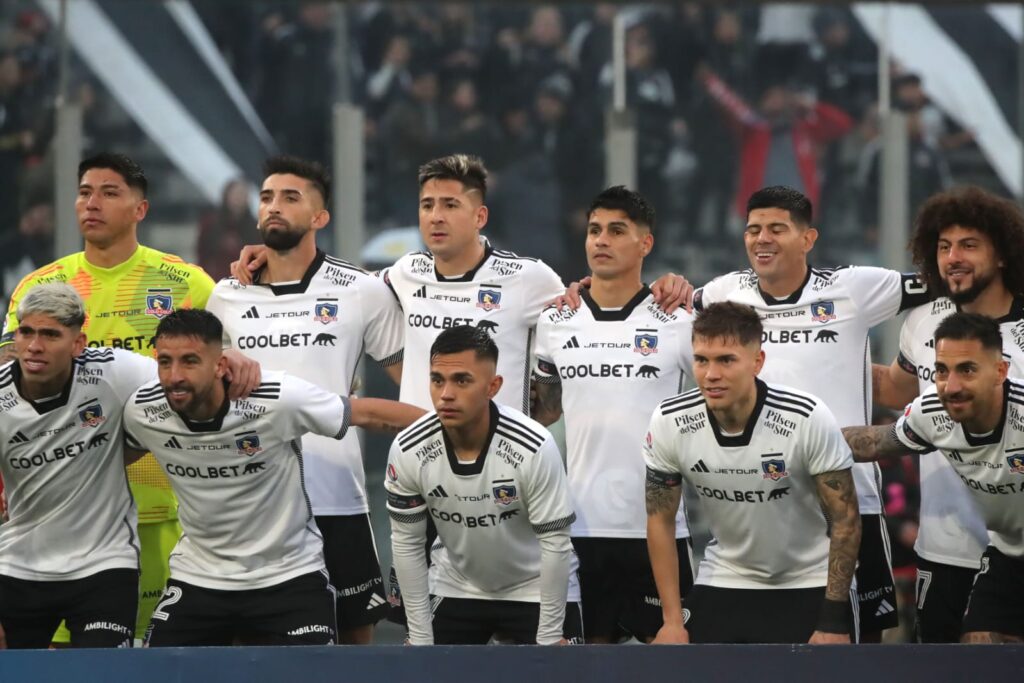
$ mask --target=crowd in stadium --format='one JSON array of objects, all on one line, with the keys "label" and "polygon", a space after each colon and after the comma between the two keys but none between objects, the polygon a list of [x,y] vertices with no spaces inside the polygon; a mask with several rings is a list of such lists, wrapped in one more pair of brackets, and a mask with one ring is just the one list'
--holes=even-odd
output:
[{"label": "crowd in stadium", "polygon": [[[875,247],[879,148],[876,115],[875,46],[860,32],[847,9],[814,7],[713,7],[685,2],[628,12],[626,30],[627,104],[635,113],[638,128],[638,192],[621,198],[611,190],[595,199],[595,191],[603,186],[603,116],[611,97],[611,26],[618,7],[610,3],[568,6],[531,5],[501,7],[463,3],[368,3],[350,12],[352,97],[366,109],[368,222],[376,228],[419,223],[428,251],[442,264],[443,250],[431,249],[429,228],[424,232],[425,190],[433,183],[457,180],[468,197],[478,182],[472,169],[452,171],[449,167],[424,180],[422,163],[457,151],[487,160],[488,173],[478,196],[486,200],[486,235],[501,249],[484,244],[482,255],[505,264],[494,268],[519,271],[522,262],[504,247],[526,256],[541,256],[552,269],[538,276],[536,289],[523,296],[534,305],[546,303],[562,291],[561,280],[568,283],[588,273],[595,273],[594,294],[583,294],[597,320],[605,320],[595,311],[629,307],[630,302],[593,303],[601,287],[589,245],[596,218],[602,211],[620,212],[630,226],[658,236],[655,251],[664,262],[677,263],[684,243],[710,239],[714,234],[730,245],[749,238],[753,217],[758,211],[782,210],[796,231],[824,225],[814,254],[814,264],[836,261],[837,247],[854,237],[865,253]],[[268,189],[269,178],[293,176],[309,181],[319,195],[322,210],[328,203],[316,163],[329,161],[330,129],[328,115],[335,94],[331,87],[311,88],[310,83],[336,83],[331,51],[335,48],[334,13],[339,9],[330,3],[195,3],[280,148],[315,165],[268,167],[262,185],[259,211],[255,215],[249,205],[247,181],[239,180],[223,188],[223,203],[200,216],[194,251],[197,263],[216,280],[228,275],[228,266],[246,242],[252,242],[252,226],[259,221],[269,253],[258,256],[268,263],[264,272],[293,275],[266,282],[302,281],[310,264],[298,270],[274,259],[295,246],[268,240],[274,223],[265,223],[267,202],[291,190]],[[5,343],[13,341],[19,328],[18,298],[28,293],[13,287],[28,273],[62,255],[52,253],[52,113],[55,97],[55,57],[52,26],[40,12],[22,10],[9,16],[0,15],[9,30],[0,46],[0,180],[18,200],[0,207],[0,264],[5,295],[15,295],[5,329]],[[540,603],[540,615],[509,610],[503,617],[505,626],[488,635],[517,642],[612,642],[625,636],[676,643],[660,632],[649,611],[602,607],[598,617],[587,613],[586,604],[595,604],[595,583],[606,578],[589,574],[586,566],[610,561],[609,547],[579,543],[580,513],[553,506],[547,518],[529,517],[541,541],[539,601],[532,592],[533,600]],[[877,518],[870,530],[882,539],[883,566],[912,578],[917,565],[918,608],[924,603],[919,557],[917,510],[923,496],[917,485],[917,459],[890,459],[882,462],[881,483],[869,481],[873,475],[856,475],[873,456],[870,449],[862,451],[852,441],[853,459],[832,462],[829,468],[817,462],[808,468],[814,475],[850,469],[850,481],[830,479],[825,487],[840,491],[839,497],[830,500],[825,489],[803,491],[815,505],[822,504],[832,525],[841,515],[856,482],[861,516]],[[947,201],[950,213],[944,218],[932,216],[940,232],[956,224],[985,233],[998,248],[1001,240],[1020,237],[991,234],[988,225],[961,220],[964,215],[983,216],[1009,210],[991,195],[943,196],[925,203],[959,176],[947,163],[947,153],[972,148],[971,132],[958,129],[929,101],[920,79],[909,73],[896,73],[893,81],[894,104],[907,114],[915,167],[910,184],[911,206],[936,207]],[[432,379],[435,350],[430,346],[438,329],[453,326],[439,322],[449,309],[413,299],[427,297],[414,256],[381,274],[405,314],[416,310],[406,321],[412,327],[430,328],[429,338],[417,341],[426,360],[419,364],[410,361],[408,328],[405,331],[405,367],[395,365],[402,344],[381,331],[366,331],[365,350],[386,368],[395,369],[406,407],[439,408],[435,398],[405,394],[416,381],[406,373],[417,372]],[[866,642],[896,624],[896,590],[892,577],[875,585],[877,575],[859,573],[852,589],[846,575],[846,590],[839,572],[834,577],[831,553],[825,607],[817,614],[821,597],[816,591],[794,613],[814,614],[809,620],[817,625],[811,642],[831,642],[820,634],[861,634]],[[395,531],[397,576],[410,587],[426,587],[426,555],[412,551],[436,533],[432,527],[440,515],[458,514],[433,506],[439,502],[430,498],[448,498],[445,488],[455,490],[457,479],[421,490],[400,485],[388,467],[388,501]],[[472,539],[441,534],[451,553],[441,555],[440,565],[430,568],[432,594],[439,584],[453,591],[443,611],[438,601],[431,612],[425,602],[414,603],[415,615],[408,620],[410,642],[471,642],[457,624],[481,618],[473,604],[481,595],[456,588],[467,569],[455,558]],[[148,589],[151,611],[155,605],[154,619],[172,622],[175,610],[192,618],[209,610],[216,612],[224,597],[217,592],[238,590],[232,582],[209,581],[209,575],[223,573],[223,566],[203,565],[201,560],[175,573],[173,565],[169,584],[165,573]],[[846,289],[864,288],[891,303],[879,304],[886,310],[864,314],[867,304],[851,299],[864,317],[873,321],[857,332],[866,344],[867,328],[884,319],[958,290],[937,273],[928,283],[932,298],[914,296],[917,278],[901,279],[889,270],[891,281],[805,267],[806,276],[819,293],[847,278]],[[268,390],[265,383],[248,387],[259,399],[262,391],[304,391],[323,412],[316,415],[311,407],[294,439],[306,432],[339,437],[351,425],[397,430],[413,423],[410,413],[399,414],[400,408],[357,401],[321,402],[306,384],[287,389]],[[85,156],[109,149],[131,149],[143,135],[92,78],[76,79],[72,94],[85,108]],[[255,305],[232,303],[231,291],[221,292],[222,303],[206,307],[220,317],[224,329],[209,321],[173,318],[166,336],[209,341],[222,335],[235,340],[234,350],[274,347],[277,342],[254,333],[262,325]],[[698,292],[694,308],[703,306],[725,318],[725,323],[706,316],[706,338],[733,338],[747,344],[753,329],[743,314],[714,307],[724,300],[735,300],[732,290],[752,289],[744,283],[709,285]],[[500,341],[493,351],[487,344],[488,333],[448,340],[449,350],[439,354],[469,354],[477,361],[493,361],[509,395],[523,397],[529,393],[529,381],[515,379],[504,365],[505,346]],[[545,561],[560,556],[560,567],[569,573],[569,554],[581,562],[580,585],[568,581],[569,604],[584,605],[579,623],[571,626],[571,614],[551,612],[548,600],[557,587],[543,581]],[[679,484],[670,477],[708,470],[704,461],[686,463],[686,470],[672,471],[683,464],[658,459],[648,433],[648,515],[667,500],[658,498],[658,489],[673,490]],[[540,365],[534,369],[533,416],[547,425],[535,412],[538,405],[549,399],[543,386],[553,379],[560,386],[570,377],[553,356],[577,339],[573,335],[545,349],[535,343]],[[451,445],[449,433],[442,439],[430,421],[418,421],[402,434],[407,441],[397,453],[393,448],[391,464],[413,457],[414,448],[459,450]],[[313,493],[312,511],[326,536],[332,521],[362,516],[367,509],[346,508],[332,494]],[[467,270],[453,270],[452,275],[466,275],[473,291],[448,294],[476,301],[476,307],[488,313],[516,296],[513,289],[476,290],[483,286]],[[916,381],[909,395],[905,382],[896,388],[886,382],[900,383],[875,367],[875,404],[897,409],[918,394]],[[387,598],[393,607],[403,601],[393,572],[391,585],[364,586],[347,597],[377,596],[364,608],[375,616],[388,612]],[[86,182],[97,170],[113,170],[129,195],[139,189],[132,167],[107,159],[80,170],[80,182]],[[492,415],[493,423],[518,437],[524,449],[535,439],[548,444],[534,422],[519,422],[517,417]],[[697,642],[726,642],[763,637],[758,625],[743,634],[709,628],[708,621],[697,619]],[[984,558],[1000,568],[1001,576],[1014,576],[1016,541],[994,543]],[[76,316],[62,317],[71,305],[68,301],[36,303],[27,313],[57,321],[74,331]],[[699,614],[737,609],[737,614],[747,613],[722,596],[699,589],[692,605]],[[500,505],[526,499],[526,480],[494,486],[487,505]],[[948,339],[977,341],[983,350],[991,347],[990,333],[968,319],[959,328],[945,331]],[[912,425],[907,416],[899,423],[908,435],[898,444],[904,450],[914,450],[916,444],[943,448],[936,439],[926,440],[924,422]],[[174,525],[157,532],[158,525],[177,521],[159,514],[160,503],[151,506],[150,543],[172,544],[177,539]],[[307,631],[288,633],[294,640],[279,641],[265,633],[234,636],[241,642],[315,642],[302,637],[326,633],[327,618]],[[179,294],[168,295],[167,302],[206,301],[212,284],[201,270],[189,271],[188,280],[204,281],[180,299]],[[347,632],[338,625],[337,642],[368,643],[373,622],[352,621]],[[841,294],[829,295],[828,306],[816,312],[809,328],[825,344],[838,338],[822,336],[818,324],[834,319]],[[151,286],[145,299],[153,329],[130,338],[153,339],[164,316],[152,312],[165,304]],[[174,626],[157,627],[155,645],[208,642],[175,630]],[[1018,630],[1004,626],[1009,621],[971,621],[970,631],[1020,637]],[[136,468],[133,484],[137,504],[141,487],[170,491],[166,482],[150,480],[141,473],[145,460],[131,466]],[[246,590],[268,587],[285,575],[260,567],[251,575]],[[251,378],[252,361],[225,353],[226,374]],[[774,393],[770,382],[812,391],[785,374],[770,375],[768,400],[792,404],[792,399]],[[935,633],[918,631],[918,637],[926,640],[956,640],[961,625],[943,624]],[[757,326],[757,340],[777,342],[770,322],[771,308],[763,310],[755,302],[746,302],[766,319],[763,329]],[[849,615],[833,604],[848,589],[858,596],[860,614]],[[335,589],[363,584],[337,582],[335,573],[342,562],[325,545],[326,566]],[[139,453],[182,447],[144,440],[141,432],[130,434]],[[316,251],[316,267],[359,270]],[[338,304],[328,304],[313,315],[324,324],[338,319]],[[660,280],[650,297],[660,297],[665,288],[690,286],[673,276]],[[685,545],[678,546],[678,591],[685,593],[692,587],[683,580]],[[844,428],[863,424],[871,415],[863,416],[858,422],[841,415],[843,410],[826,401]],[[770,277],[757,270],[757,257],[747,246],[764,295],[768,299]],[[247,319],[256,327],[244,334],[241,328],[229,329],[228,317]],[[288,350],[262,370],[289,370]],[[900,367],[907,373],[920,375],[901,344]],[[793,187],[793,195],[761,196],[767,186]],[[638,329],[633,352],[647,356],[649,342]],[[561,227],[552,241],[551,232],[516,228],[525,224]],[[210,503],[201,496],[186,503],[194,516]],[[198,585],[206,592],[176,608],[170,608]],[[334,347],[336,336],[318,333],[313,345]],[[89,261],[89,225],[79,210],[80,227],[86,237],[85,261]],[[635,539],[623,530],[601,532],[599,523],[593,535]],[[77,616],[69,623],[73,645],[84,623]],[[259,439],[253,444],[240,439],[239,453],[259,452]],[[950,563],[973,577],[974,559]],[[998,317],[1001,323],[1016,322],[1017,304]],[[571,400],[559,394],[556,413],[570,412]],[[150,392],[168,392],[167,404],[174,409],[170,385],[150,386]],[[256,621],[266,616],[245,612],[231,615],[241,621]],[[173,476],[175,467],[186,467],[158,457],[159,465]],[[786,475],[779,470],[764,469],[764,479],[775,481]],[[344,415],[340,428],[326,416],[336,408]],[[656,568],[653,575],[663,601],[664,578]],[[101,314],[97,304],[85,298],[89,317]],[[312,592],[324,590],[316,579],[299,588]],[[532,542],[514,534],[504,541],[523,546]],[[342,613],[356,608],[337,599],[339,625]],[[89,333],[89,346],[107,346],[108,342]],[[502,399],[531,415],[531,404]],[[506,603],[522,598],[521,594],[497,592]],[[340,491],[352,486],[353,496],[359,498],[359,484],[339,483]],[[724,582],[728,590],[756,588],[752,585]],[[757,611],[770,611],[778,607],[768,597]],[[353,534],[352,527],[334,529],[335,538]],[[423,614],[433,615],[435,632],[424,626]],[[781,289],[780,303],[801,289]],[[351,386],[325,387],[345,397]],[[777,154],[780,144],[798,150],[796,154]],[[573,446],[569,447],[571,486],[578,486],[573,479]],[[915,252],[915,265],[926,267],[927,257]],[[308,553],[296,566],[315,567]],[[37,270],[33,282],[43,282],[51,275]],[[636,372],[658,374],[656,367],[643,365]],[[126,337],[118,337],[115,346],[130,350]],[[339,376],[351,376],[352,368],[336,367]],[[294,477],[294,473],[276,472],[279,482]],[[813,401],[797,405],[816,415]],[[136,387],[115,387],[111,391],[130,394]],[[111,630],[124,641],[126,625]],[[874,434],[879,452],[890,446]],[[994,594],[979,597],[979,603],[989,606]],[[67,632],[54,636],[54,642],[68,642]],[[129,624],[141,636],[147,624]],[[657,210],[657,230],[653,214],[644,213],[652,204]],[[786,586],[802,591],[807,586],[797,581]],[[104,356],[87,357],[96,364],[108,362]],[[526,576],[536,568],[528,562],[521,569]],[[651,326],[667,322],[652,313]],[[569,527],[573,525],[572,552],[568,551]],[[561,314],[551,314],[550,325],[561,322]],[[161,269],[158,256],[147,267]],[[440,282],[446,275],[438,264],[436,273]],[[423,591],[410,593],[415,599],[426,599]],[[146,181],[143,173],[141,199],[146,197]],[[515,459],[524,456],[510,451],[504,457]],[[924,413],[934,412],[934,405],[921,406]],[[432,433],[440,445],[424,441]],[[556,620],[564,629],[557,632],[551,630]],[[693,368],[680,368],[692,380]],[[191,496],[175,488],[179,499]],[[762,230],[774,229],[767,218]],[[860,568],[871,564],[862,555]],[[288,74],[303,73],[303,78],[289,78]],[[136,216],[132,229],[146,216]],[[403,524],[417,527],[411,535]],[[93,417],[78,415],[88,424]],[[664,390],[661,399],[676,392]],[[532,628],[540,623],[534,641]],[[474,639],[487,628],[472,632]],[[26,334],[42,334],[32,327]],[[295,507],[295,499],[281,503]],[[410,198],[421,197],[418,207]],[[855,433],[848,440],[868,435]],[[205,549],[192,549],[200,557]],[[718,557],[727,567],[730,559]],[[833,547],[838,527],[833,527]],[[969,444],[971,433],[963,429]],[[554,531],[565,537],[552,538]]]}]

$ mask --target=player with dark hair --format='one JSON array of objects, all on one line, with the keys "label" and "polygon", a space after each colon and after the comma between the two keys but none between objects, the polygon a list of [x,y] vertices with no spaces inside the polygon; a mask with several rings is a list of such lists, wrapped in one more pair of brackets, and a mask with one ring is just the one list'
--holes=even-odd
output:
[{"label": "player with dark hair", "polygon": [[[645,443],[649,553],[661,600],[664,622],[655,643],[847,643],[857,634],[851,587],[862,528],[852,474],[853,460],[829,409],[817,397],[757,378],[765,363],[762,321],[752,308],[729,301],[710,305],[697,314],[693,324],[694,373],[699,388],[662,401],[653,413]],[[696,490],[699,508],[706,514],[713,538],[700,565],[693,588],[679,609],[678,568],[674,534],[683,480]]]},{"label": "player with dark hair", "polygon": [[[584,629],[589,643],[610,643],[630,635],[643,642],[652,641],[662,624],[662,613],[646,547],[646,521],[641,500],[644,471],[640,444],[651,414],[661,400],[680,391],[684,375],[692,372],[690,316],[683,310],[667,315],[655,302],[651,289],[640,280],[644,261],[654,246],[655,210],[641,195],[618,185],[605,190],[594,199],[590,207],[585,248],[592,273],[590,289],[581,292],[584,305],[574,310],[550,307],[543,312],[537,328],[534,417],[543,424],[550,424],[565,413],[568,474],[576,521],[572,530],[573,542],[580,559],[580,580],[584,606]],[[692,586],[687,525],[680,510],[676,530],[681,595]]]},{"label": "player with dark hair", "polygon": [[[397,578],[401,582],[410,644],[485,644],[494,637],[522,644],[554,644],[583,641],[578,591],[569,588],[574,559],[568,531],[575,517],[571,507],[561,457],[550,433],[519,411],[493,402],[504,380],[495,372],[500,358],[497,344],[488,333],[473,326],[457,326],[441,332],[430,348],[429,385],[436,409],[399,434],[391,448],[385,482],[392,525],[392,545]],[[433,547],[430,579],[423,551],[428,516],[436,521],[439,543]]]},{"label": "player with dark hair", "polygon": [[[291,157],[273,157],[264,164],[265,177],[260,191],[258,228],[266,247],[266,265],[253,274],[253,284],[245,285],[230,277],[216,284],[207,307],[222,319],[229,344],[258,360],[265,369],[281,370],[347,397],[364,352],[376,359],[396,382],[400,379],[403,338],[401,311],[386,285],[378,278],[347,261],[327,255],[316,247],[316,233],[328,225],[328,172],[317,163]],[[306,434],[302,441],[310,500],[324,544],[324,553],[332,584],[337,591],[338,643],[367,644],[372,641],[373,625],[388,614],[387,598],[370,523],[362,455],[357,432],[352,432],[339,441],[313,433]]]},{"label": "player with dark hair", "polygon": [[[957,312],[946,317],[934,328],[934,385],[912,401],[895,425],[871,427],[848,427],[843,430],[857,460],[866,461],[913,452],[933,458],[939,454],[948,462],[974,503],[988,536],[962,617],[960,643],[1024,643],[1024,606],[1017,587],[1024,578],[1024,507],[1019,500],[1024,486],[1024,382],[1008,378],[1009,364],[1004,355],[1005,344],[998,321],[976,313]],[[936,584],[919,583],[919,603],[929,604],[929,592]],[[948,626],[941,620],[932,622],[933,626]]]},{"label": "player with dark hair", "polygon": [[351,425],[396,432],[422,415],[422,409],[390,401],[344,397],[282,372],[266,372],[260,385],[244,402],[229,399],[223,381],[226,365],[222,350],[223,327],[215,315],[205,310],[180,310],[166,317],[155,332],[159,381],[144,385],[131,396],[125,409],[125,428],[128,445],[150,449],[170,478],[180,502],[183,535],[171,556],[171,579],[152,617],[146,644],[156,646],[229,645],[237,640],[249,644],[327,644],[335,641],[335,599],[327,577],[322,542],[307,495],[302,438],[309,431],[340,440]]},{"label": "player with dark hair", "polygon": [[[901,329],[899,356],[890,366],[874,365],[875,402],[899,411],[934,384],[935,330],[946,317],[957,311],[982,314],[996,320],[1001,328],[1010,377],[1024,379],[1024,269],[1024,215],[1015,203],[973,186],[936,194],[918,212],[911,248],[919,273],[939,298],[908,313]],[[921,495],[919,530],[914,549],[918,556],[917,579],[917,638],[922,642],[957,642],[960,638],[962,618],[988,536],[981,515],[953,466],[938,453],[920,457]]]},{"label": "player with dark hair", "polygon": [[[717,277],[695,293],[692,307],[696,310],[718,301],[732,301],[752,306],[762,318],[764,327],[763,344],[766,356],[762,377],[821,397],[841,426],[869,424],[872,415],[868,334],[874,326],[928,300],[927,292],[915,275],[873,267],[813,268],[807,260],[817,238],[811,202],[802,193],[787,187],[767,187],[750,195],[744,241],[751,268]],[[888,534],[882,515],[879,471],[874,463],[853,466],[863,529],[856,584],[860,602],[859,624],[862,642],[880,642],[881,630],[898,625]]]},{"label": "player with dark hair", "polygon": [[[153,335],[158,322],[177,309],[205,306],[214,284],[203,270],[176,257],[139,244],[137,237],[138,225],[148,215],[148,180],[139,165],[123,154],[101,153],[81,161],[78,171],[79,185],[75,204],[80,232],[86,244],[83,251],[62,257],[24,277],[12,294],[0,347],[5,351],[12,349],[19,303],[33,287],[45,282],[66,282],[76,289],[86,303],[87,318],[83,329],[90,347],[120,348],[153,358]],[[142,549],[140,600],[137,635],[141,639],[149,620],[149,616],[168,579],[167,556],[181,532],[177,520],[177,506],[166,477],[152,457],[143,457],[128,468],[128,478],[138,510],[139,537]],[[234,350],[227,355],[231,365],[232,395],[236,397],[247,393],[259,383],[259,366]],[[68,633],[63,628],[54,639],[59,643],[68,642]]]}]

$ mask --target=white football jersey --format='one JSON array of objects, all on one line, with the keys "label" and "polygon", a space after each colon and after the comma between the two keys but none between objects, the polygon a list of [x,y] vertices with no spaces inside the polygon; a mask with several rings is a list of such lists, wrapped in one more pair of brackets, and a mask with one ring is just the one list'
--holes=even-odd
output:
[{"label": "white football jersey", "polygon": [[4,483],[9,519],[0,526],[0,574],[25,580],[62,581],[78,579],[113,568],[138,568],[137,512],[127,483],[124,460],[122,422],[124,403],[137,388],[156,376],[156,362],[132,352],[103,348],[85,349],[73,362],[71,378],[60,395],[44,401],[29,401],[20,394],[21,373],[17,361],[0,367],[0,468]]},{"label": "white football jersey", "polygon": [[315,524],[304,481],[304,457],[300,440],[307,431],[340,439],[350,425],[349,400],[282,372],[263,372],[263,382],[245,399],[227,401],[214,420],[196,423],[170,409],[161,384],[152,381],[135,392],[125,409],[125,428],[129,441],[151,451],[168,477],[179,502],[179,518],[184,532],[170,556],[171,578],[206,588],[224,590],[251,590],[275,585],[303,574],[325,569],[321,535]]},{"label": "white football jersey", "polygon": [[1024,418],[1024,382],[1008,378],[1004,384],[1003,421],[988,435],[973,435],[951,419],[943,407],[933,386],[909,406],[893,428],[895,434],[903,444],[914,451],[923,452],[938,449],[951,465],[974,500],[989,532],[990,543],[1006,555],[1020,559],[1024,557]]},{"label": "white football jersey", "polygon": [[[549,308],[542,313],[537,330],[535,377],[539,383],[560,382],[565,423],[568,475],[573,508],[577,516],[571,535],[579,537],[646,538],[646,515],[644,501],[645,470],[641,445],[652,411],[663,399],[679,393],[685,376],[692,375],[691,316],[684,310],[668,315],[658,307],[646,286],[622,309],[602,310],[584,289],[580,291],[584,303],[577,310]],[[677,519],[677,537],[689,536],[682,509]]]},{"label": "white football jersey", "polygon": [[[712,303],[726,300],[749,305],[758,312],[764,325],[763,346],[766,358],[760,377],[767,382],[788,385],[820,397],[834,415],[840,427],[871,424],[872,405],[870,345],[868,335],[870,328],[895,316],[902,311],[927,302],[926,290],[915,275],[873,267],[850,266],[832,269],[809,268],[805,283],[787,299],[775,299],[760,289],[757,275],[751,270],[731,273],[717,278],[695,293],[694,308],[699,309]],[[881,514],[880,473],[875,463],[859,463],[853,468],[861,514]]]},{"label": "white football jersey", "polygon": [[[460,463],[446,439],[437,413],[428,414],[399,434],[391,447],[385,480],[389,515],[397,523],[417,522],[429,515],[435,523],[440,543],[433,548],[430,575],[431,592],[442,597],[540,602],[540,547],[537,535],[570,527],[575,517],[570,504],[565,473],[558,447],[545,428],[519,411],[491,403],[491,432],[479,458],[473,463]],[[579,601],[578,585],[570,580],[568,601]]]},{"label": "white football jersey", "polygon": [[[960,477],[946,459],[936,452],[920,456],[920,480],[921,496],[919,530],[915,550],[919,556],[934,562],[975,569],[980,566],[980,557],[988,543],[988,536],[983,519],[969,491],[963,486]],[[903,369],[918,378],[919,390],[922,394],[934,384],[934,366],[935,362],[934,331],[943,319],[958,309],[949,298],[942,298],[908,312],[901,330],[898,362]],[[1024,380],[1024,301],[1017,299],[1014,303],[1009,314],[999,321],[1002,335],[1004,357],[1010,364],[1009,376]]]},{"label": "white football jersey", "polygon": [[[243,286],[231,277],[217,283],[206,306],[223,323],[228,345],[259,362],[264,369],[284,371],[339,395],[348,396],[352,390],[352,382],[364,351],[385,366],[402,360],[403,336],[401,311],[388,288],[376,277],[347,262],[327,256],[320,250],[301,281],[287,284]],[[302,438],[307,488],[315,515],[359,515],[369,511],[359,434],[353,429],[340,442],[311,432]]]},{"label": "white football jersey", "polygon": [[678,486],[683,479],[694,487],[713,536],[698,569],[696,583],[725,588],[760,589],[804,588],[826,586],[829,540],[814,475],[852,468],[852,455],[829,409],[818,399],[806,393],[757,380],[757,403],[742,435],[723,434],[698,389],[664,400],[653,414],[645,444],[645,461],[652,480]]},{"label": "white football jersey", "polygon": [[498,372],[505,382],[494,400],[525,412],[529,410],[530,355],[537,319],[547,303],[565,292],[562,282],[550,267],[536,259],[520,257],[510,252],[492,249],[485,241],[485,255],[476,268],[458,278],[446,279],[435,271],[433,256],[428,252],[411,252],[382,272],[383,279],[391,288],[403,309],[405,324],[405,348],[400,400],[430,411],[435,410],[429,392],[429,350],[437,336],[443,329],[463,325],[471,325],[488,330],[499,349]]}]

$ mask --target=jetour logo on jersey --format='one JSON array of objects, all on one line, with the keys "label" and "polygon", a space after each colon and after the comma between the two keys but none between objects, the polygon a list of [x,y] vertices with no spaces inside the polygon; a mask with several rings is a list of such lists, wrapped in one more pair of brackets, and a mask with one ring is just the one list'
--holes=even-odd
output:
[{"label": "jetour logo on jersey", "polygon": [[497,310],[501,308],[500,301],[501,303],[502,294],[498,285],[487,285],[480,288],[478,292],[476,306],[486,311]]},{"label": "jetour logo on jersey", "polygon": [[517,489],[515,485],[511,483],[514,480],[496,480],[492,482],[492,492],[494,503],[497,505],[507,506],[519,500],[517,493]]},{"label": "jetour logo on jersey", "polygon": [[260,444],[260,439],[257,433],[252,432],[235,434],[236,437],[235,444],[239,454],[242,454],[250,457],[263,450]]},{"label": "jetour logo on jersey", "polygon": [[149,289],[147,292],[145,313],[161,319],[173,312],[173,298],[171,294],[172,289]]},{"label": "jetour logo on jersey", "polygon": [[[762,460],[761,467],[763,474],[763,478],[777,481],[790,475],[786,470],[786,465],[782,459],[774,458],[766,460]],[[770,455],[781,455],[779,454],[767,454]]]},{"label": "jetour logo on jersey", "polygon": [[634,351],[646,357],[651,354],[658,353],[658,338],[655,330],[638,329],[634,338]]},{"label": "jetour logo on jersey", "polygon": [[338,305],[330,302],[337,300],[318,300],[314,309],[314,320],[326,325],[337,321]]},{"label": "jetour logo on jersey", "polygon": [[825,323],[836,319],[834,302],[830,301],[820,301],[810,305],[812,320],[821,323]]},{"label": "jetour logo on jersey", "polygon": [[78,414],[82,422],[82,427],[90,427],[94,428],[107,420],[103,413],[102,406],[98,403],[92,401],[88,401],[86,406],[80,409]]}]

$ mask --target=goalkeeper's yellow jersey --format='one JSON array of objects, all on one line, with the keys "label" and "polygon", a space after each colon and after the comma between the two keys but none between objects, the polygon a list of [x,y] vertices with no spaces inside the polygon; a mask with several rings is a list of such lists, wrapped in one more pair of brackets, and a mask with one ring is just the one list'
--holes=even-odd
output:
[{"label": "goalkeeper's yellow jersey", "polygon": [[[87,319],[83,329],[89,345],[127,349],[149,357],[154,356],[153,339],[159,320],[177,308],[204,308],[214,286],[213,280],[199,267],[185,262],[177,257],[140,245],[129,260],[112,268],[101,268],[88,263],[83,251],[59,259],[26,276],[12,294],[0,346],[12,342],[17,323],[17,306],[26,292],[34,285],[51,282],[66,282],[76,289],[85,302]],[[128,467],[128,477],[137,506],[139,524],[163,522],[177,517],[177,505],[168,481],[151,453]]]}]

